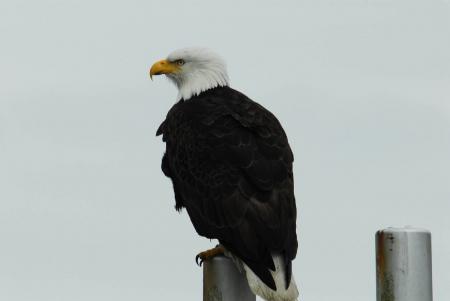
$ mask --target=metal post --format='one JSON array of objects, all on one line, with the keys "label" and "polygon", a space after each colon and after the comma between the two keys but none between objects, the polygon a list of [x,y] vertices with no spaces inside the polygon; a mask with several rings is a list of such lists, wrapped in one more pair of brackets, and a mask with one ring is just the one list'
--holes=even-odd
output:
[{"label": "metal post", "polygon": [[246,277],[240,273],[233,262],[228,258],[224,256],[217,256],[204,262],[203,273],[203,301],[254,301],[257,299],[250,289]]},{"label": "metal post", "polygon": [[408,227],[404,228],[389,228],[376,232],[376,253],[377,301],[432,301],[432,272],[431,249],[431,233],[427,230]]}]

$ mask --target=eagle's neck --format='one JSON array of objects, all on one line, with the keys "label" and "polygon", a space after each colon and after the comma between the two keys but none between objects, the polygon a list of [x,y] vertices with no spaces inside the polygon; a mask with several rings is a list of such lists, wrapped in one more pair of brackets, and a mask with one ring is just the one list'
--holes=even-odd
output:
[{"label": "eagle's neck", "polygon": [[194,96],[198,95],[202,92],[219,86],[229,86],[229,79],[226,71],[218,66],[215,69],[214,66],[209,66],[208,68],[195,70],[183,76],[177,77],[172,78],[178,88],[178,100],[182,99],[186,100]]}]

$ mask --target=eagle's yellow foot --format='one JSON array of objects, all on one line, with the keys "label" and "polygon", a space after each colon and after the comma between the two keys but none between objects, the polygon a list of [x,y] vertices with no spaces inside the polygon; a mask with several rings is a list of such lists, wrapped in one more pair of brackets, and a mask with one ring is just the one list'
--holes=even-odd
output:
[{"label": "eagle's yellow foot", "polygon": [[198,266],[201,266],[203,262],[214,257],[218,255],[223,255],[225,250],[223,246],[219,245],[214,248],[201,252],[197,255],[195,259]]}]

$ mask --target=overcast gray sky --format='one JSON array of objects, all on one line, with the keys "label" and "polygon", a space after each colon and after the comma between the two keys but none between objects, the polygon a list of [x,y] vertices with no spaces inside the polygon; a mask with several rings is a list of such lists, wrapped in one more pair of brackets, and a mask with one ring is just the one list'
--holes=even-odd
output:
[{"label": "overcast gray sky", "polygon": [[148,79],[148,66],[175,49],[187,46],[207,46],[221,54],[227,60],[232,85],[276,114],[285,128],[295,155],[296,194],[299,212],[299,252],[293,267],[303,301],[375,300],[374,232],[383,227],[411,225],[430,229],[433,235],[434,287],[435,301],[450,299],[450,121],[450,0],[245,1],[56,1],[0,0],[0,299],[10,301],[201,300],[202,271],[194,263],[195,253],[216,244],[196,235],[185,212],[178,214],[175,210],[171,183],[160,172],[160,161],[165,145],[153,134],[176,98],[176,88],[161,77],[152,82]]}]

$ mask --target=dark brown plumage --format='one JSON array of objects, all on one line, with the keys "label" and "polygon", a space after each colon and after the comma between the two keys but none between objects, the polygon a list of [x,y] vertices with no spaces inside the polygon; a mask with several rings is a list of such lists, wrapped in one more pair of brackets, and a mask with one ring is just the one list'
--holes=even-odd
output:
[{"label": "dark brown plumage", "polygon": [[198,234],[210,238],[215,238],[250,267],[257,276],[270,288],[276,289],[274,281],[269,271],[275,269],[271,253],[279,253],[284,256],[286,268],[286,285],[289,286],[291,275],[291,261],[295,258],[297,250],[296,221],[296,208],[293,187],[293,177],[292,168],[293,156],[286,136],[279,122],[273,114],[241,93],[225,86],[211,89],[185,100],[181,100],[172,107],[157,132],[166,143],[166,151],[162,160],[162,171],[173,181],[177,210],[186,209]]}]

